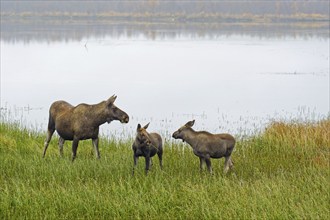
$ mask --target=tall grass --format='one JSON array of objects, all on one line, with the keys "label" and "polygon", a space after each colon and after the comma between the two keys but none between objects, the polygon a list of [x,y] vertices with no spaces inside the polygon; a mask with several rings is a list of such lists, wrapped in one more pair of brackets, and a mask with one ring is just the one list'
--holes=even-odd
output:
[{"label": "tall grass", "polygon": [[20,218],[33,219],[114,219],[235,219],[293,219],[325,219],[329,218],[330,202],[329,189],[330,119],[315,123],[289,123],[275,122],[269,125],[262,133],[250,138],[239,141],[233,154],[235,166],[234,171],[226,175],[222,173],[224,160],[212,160],[214,175],[209,175],[206,170],[200,173],[198,159],[187,145],[179,142],[166,142],[164,149],[164,170],[160,170],[157,158],[154,158],[151,172],[146,176],[144,172],[144,159],[140,159],[134,176],[131,175],[133,160],[131,146],[132,140],[112,140],[102,137],[100,141],[101,159],[97,160],[93,154],[91,141],[80,141],[77,158],[73,164],[71,160],[71,142],[66,142],[64,150],[64,159],[59,156],[56,137],[52,140],[45,159],[41,159],[45,134],[32,131],[11,123],[0,122],[0,219],[16,219]]}]

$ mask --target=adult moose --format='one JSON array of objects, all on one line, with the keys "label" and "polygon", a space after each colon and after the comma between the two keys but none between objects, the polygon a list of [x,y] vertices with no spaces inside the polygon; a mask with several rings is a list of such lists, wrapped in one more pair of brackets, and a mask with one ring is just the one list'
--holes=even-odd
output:
[{"label": "adult moose", "polygon": [[200,161],[200,169],[202,170],[204,161],[205,162],[210,173],[212,173],[211,163],[210,158],[220,158],[225,157],[224,173],[228,173],[226,172],[233,167],[233,163],[231,159],[231,154],[233,150],[235,145],[235,141],[234,137],[229,134],[212,134],[208,132],[204,131],[196,131],[191,128],[195,124],[195,120],[188,122],[183,126],[173,133],[172,137],[176,139],[182,139],[183,142],[187,142],[193,149],[194,154],[199,157]]},{"label": "adult moose", "polygon": [[109,123],[114,120],[118,120],[122,123],[128,123],[129,117],[126,113],[114,105],[117,96],[114,95],[107,100],[94,105],[90,105],[82,103],[74,107],[70,104],[64,101],[57,101],[52,104],[49,111],[48,134],[44,146],[43,156],[44,158],[50,141],[55,130],[56,130],[60,137],[59,140],[59,147],[60,155],[63,156],[63,145],[66,140],[72,140],[72,162],[76,157],[77,148],[80,140],[92,139],[92,141],[98,160],[100,157],[98,146],[98,142],[99,126],[107,122]]},{"label": "adult moose", "polygon": [[149,123],[143,127],[139,124],[138,123],[137,130],[137,134],[134,142],[132,146],[134,163],[133,170],[132,174],[134,175],[134,171],[137,164],[138,157],[142,156],[145,157],[146,166],[145,170],[146,174],[148,173],[151,159],[155,154],[157,154],[159,159],[160,167],[162,170],[162,156],[163,152],[162,145],[162,140],[161,136],[157,133],[148,133],[146,130],[148,127],[150,123]]}]

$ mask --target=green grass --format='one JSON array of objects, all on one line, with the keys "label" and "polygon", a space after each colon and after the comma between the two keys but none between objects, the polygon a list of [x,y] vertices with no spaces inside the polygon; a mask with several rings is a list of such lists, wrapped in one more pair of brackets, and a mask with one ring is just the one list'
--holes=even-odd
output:
[{"label": "green grass", "polygon": [[198,159],[187,145],[177,142],[166,142],[164,150],[164,170],[159,170],[158,158],[154,158],[151,172],[146,176],[144,172],[144,159],[140,159],[135,175],[131,175],[133,163],[131,140],[115,141],[102,137],[100,141],[101,160],[97,160],[93,154],[91,141],[80,141],[77,158],[73,164],[71,160],[71,142],[66,142],[64,150],[65,158],[60,158],[58,151],[56,137],[52,140],[45,159],[41,158],[45,134],[25,129],[15,124],[0,122],[0,219],[75,219],[79,218],[90,219],[249,219],[328,219],[330,207],[329,185],[330,127],[330,119],[315,123],[273,123],[262,133],[251,138],[238,141],[233,156],[235,167],[233,172],[223,176],[223,167],[224,159],[212,161],[214,175],[209,175],[206,170],[200,174]]}]

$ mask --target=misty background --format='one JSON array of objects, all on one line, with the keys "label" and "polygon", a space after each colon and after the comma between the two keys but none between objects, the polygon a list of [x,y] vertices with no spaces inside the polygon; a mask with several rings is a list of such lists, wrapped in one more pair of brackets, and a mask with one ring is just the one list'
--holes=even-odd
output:
[{"label": "misty background", "polygon": [[48,120],[48,108],[54,100],[65,100],[74,105],[81,103],[94,104],[118,94],[117,105],[131,116],[129,125],[114,124],[101,126],[101,133],[120,135],[134,134],[137,123],[145,124],[151,122],[150,129],[158,131],[170,139],[170,134],[188,120],[196,119],[196,129],[203,129],[213,132],[227,132],[241,135],[258,130],[272,120],[292,119],[315,120],[329,116],[329,1],[291,1],[281,0],[258,1],[252,0],[230,1],[172,1],[168,0],[130,1],[53,1],[49,0],[19,1],[1,1],[1,114],[11,120],[45,131]]},{"label": "misty background", "polygon": [[23,41],[28,42],[32,40],[54,41],[71,40],[78,40],[91,37],[103,37],[109,35],[116,37],[127,36],[137,36],[142,35],[149,39],[173,38],[185,35],[202,38],[206,37],[215,38],[222,34],[230,35],[234,34],[269,37],[280,37],[284,35],[309,37],[307,36],[316,35],[324,38],[329,36],[329,1],[294,1],[272,0],[257,1],[253,0],[227,1],[220,0],[216,1],[202,1],[198,0],[182,1],[160,0],[132,1],[93,1],[83,0],[77,1],[73,0],[51,1],[36,0],[32,1],[13,1],[1,0],[1,39],[5,41]]}]

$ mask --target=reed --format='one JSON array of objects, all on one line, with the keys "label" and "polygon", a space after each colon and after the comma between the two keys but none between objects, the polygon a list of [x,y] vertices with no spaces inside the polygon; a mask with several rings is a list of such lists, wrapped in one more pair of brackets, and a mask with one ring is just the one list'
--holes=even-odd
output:
[{"label": "reed", "polygon": [[46,137],[45,133],[27,129],[17,124],[6,122],[0,122],[0,219],[114,219],[224,219],[311,219],[327,219],[330,210],[329,199],[330,118],[315,123],[299,122],[273,122],[263,131],[251,137],[238,141],[232,156],[235,164],[234,171],[223,175],[223,160],[213,160],[213,176],[206,171],[199,172],[199,161],[187,144],[175,141],[165,142],[163,159],[164,167],[161,171],[155,158],[150,172],[147,177],[144,172],[144,163],[139,163],[134,176],[130,175],[133,164],[132,139],[116,140],[106,137],[101,137],[100,142],[101,160],[95,159],[91,141],[82,141],[78,149],[79,153],[75,162],[71,162],[71,147],[69,142],[64,145],[64,158],[59,157],[56,137],[51,142],[46,157],[42,158],[43,143]]}]

